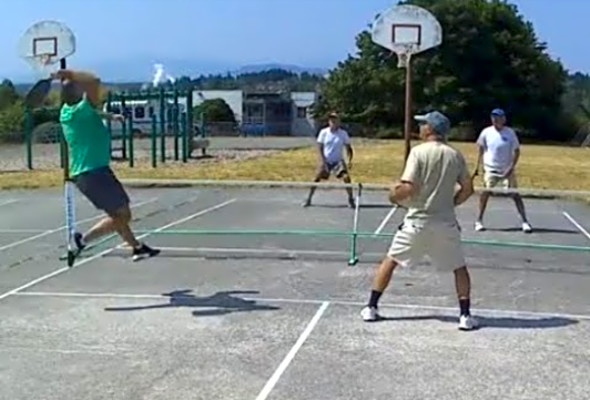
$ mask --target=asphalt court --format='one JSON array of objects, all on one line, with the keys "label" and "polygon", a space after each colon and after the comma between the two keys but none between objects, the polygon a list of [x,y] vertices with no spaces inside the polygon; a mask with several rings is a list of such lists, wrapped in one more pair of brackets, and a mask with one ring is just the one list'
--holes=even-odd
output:
[{"label": "asphalt court", "polygon": [[[69,271],[57,258],[63,252],[64,230],[29,239],[63,226],[63,204],[60,191],[1,193],[0,217],[10,224],[0,226],[0,247],[30,239],[1,251],[0,272],[0,398],[15,400],[34,398],[141,399],[386,399],[431,399],[547,398],[584,399],[589,390],[590,352],[584,342],[590,332],[590,259],[585,251],[557,250],[557,246],[589,246],[590,211],[582,205],[554,200],[524,200],[535,233],[522,234],[514,205],[507,199],[491,199],[486,217],[487,232],[474,232],[475,199],[457,209],[464,240],[553,245],[550,249],[467,244],[465,250],[473,272],[473,311],[481,320],[483,329],[465,334],[456,330],[456,307],[452,277],[425,264],[398,272],[382,301],[385,321],[365,325],[358,316],[370,290],[374,262],[365,253],[377,258],[386,251],[390,238],[359,238],[360,263],[352,268],[346,264],[350,237],[282,235],[189,235],[189,230],[351,230],[355,211],[347,208],[345,191],[317,191],[312,208],[301,208],[305,190],[138,189],[132,191],[136,229],[143,235],[157,228],[178,233],[148,235],[145,241],[165,249],[160,257],[132,264],[124,249],[105,253],[120,242],[114,239],[92,251]],[[403,210],[392,211],[383,193],[364,192],[360,210],[359,231],[393,233],[403,218]],[[261,252],[308,252],[309,257],[286,259],[256,256]],[[210,256],[240,251],[244,258],[192,257],[190,249],[208,249]],[[100,215],[80,197],[77,208],[79,221]],[[322,259],[326,254],[337,255],[338,260]],[[95,219],[81,225],[88,228]]]}]

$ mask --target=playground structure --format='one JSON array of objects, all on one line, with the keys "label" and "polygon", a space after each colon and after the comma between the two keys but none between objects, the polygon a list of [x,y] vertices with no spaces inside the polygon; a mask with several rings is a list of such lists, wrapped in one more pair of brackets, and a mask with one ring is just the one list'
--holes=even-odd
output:
[{"label": "playground structure", "polygon": [[[125,122],[115,123],[109,120],[104,121],[111,136],[111,156],[113,160],[127,160],[130,167],[134,167],[136,159],[134,142],[141,138],[151,138],[150,155],[152,167],[171,159],[185,163],[192,157],[195,150],[200,150],[205,157],[209,142],[203,114],[195,123],[193,109],[192,90],[167,90],[161,88],[136,91],[109,92],[102,110],[125,115]],[[33,113],[38,110],[25,109],[25,132],[27,167],[33,170],[33,143],[40,139],[33,134],[34,128]],[[64,167],[63,136],[58,121],[54,121],[41,141],[60,144],[60,166]],[[173,154],[168,154],[167,138],[173,140]]]},{"label": "playground structure", "polygon": [[151,139],[151,150],[152,166],[156,168],[158,147],[160,151],[160,159],[162,163],[166,162],[167,155],[166,137],[172,137],[174,141],[173,152],[173,157],[176,162],[182,157],[182,162],[187,162],[194,150],[200,149],[204,156],[209,145],[209,141],[205,138],[206,130],[202,114],[198,124],[194,123],[193,106],[193,95],[191,90],[176,90],[168,91],[161,88],[156,90],[145,90],[130,92],[108,93],[106,102],[104,106],[105,111],[126,115],[125,122],[121,124],[120,129],[116,130],[111,121],[105,121],[111,136],[111,144],[120,141],[120,146],[112,146],[112,151],[121,151],[121,159],[128,159],[132,168],[134,161],[134,139],[140,137],[146,137],[148,131]]}]

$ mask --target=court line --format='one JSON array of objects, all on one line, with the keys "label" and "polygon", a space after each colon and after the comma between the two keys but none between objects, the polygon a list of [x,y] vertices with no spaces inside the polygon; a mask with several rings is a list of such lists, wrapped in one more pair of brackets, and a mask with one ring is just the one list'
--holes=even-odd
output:
[{"label": "court line", "polygon": [[389,221],[393,216],[397,210],[399,208],[395,205],[394,205],[389,212],[382,221],[375,231],[374,234],[380,234],[381,232],[385,227]]},{"label": "court line", "polygon": [[297,341],[270,378],[256,398],[256,400],[266,400],[269,395],[282,375],[296,355],[299,350],[305,342],[330,304],[329,300],[321,303],[321,305],[300,336]]},{"label": "court line", "polygon": [[[26,243],[30,242],[61,231],[66,229],[68,227],[65,225],[58,228],[50,229],[38,234],[16,241],[0,247],[0,252],[20,245]],[[105,215],[101,214],[95,216],[84,219],[76,222],[77,225],[81,224],[102,218]],[[132,209],[140,207],[154,202],[158,200],[158,198],[154,198],[141,202],[131,206]]]},{"label": "court line", "polygon": [[9,199],[11,200],[5,200],[7,201],[0,202],[0,207],[15,203],[19,201],[20,200],[13,199]]},{"label": "court line", "polygon": [[[95,293],[73,292],[58,292],[30,291],[15,293],[15,296],[71,298],[124,299],[151,299],[155,300],[160,299],[167,300],[171,297],[161,294],[136,294],[114,293]],[[502,314],[510,316],[551,317],[585,320],[590,321],[590,314],[572,314],[556,312],[545,312],[522,310],[523,311],[499,309],[471,307],[474,314],[480,313],[485,314]],[[280,298],[244,297],[243,300],[250,301],[256,301],[264,303],[309,304],[318,305],[328,302],[333,305],[361,307],[366,306],[366,302],[346,300],[335,298],[323,299],[308,299],[302,298],[298,299]],[[456,314],[457,308],[453,307],[413,304],[387,303],[381,303],[379,308],[393,308],[415,310],[442,311]],[[178,298],[191,298],[191,296],[178,296]]]},{"label": "court line", "polygon": [[[56,276],[71,269],[66,266],[31,281],[16,288],[0,294],[0,301],[23,290]],[[209,207],[189,216],[176,220],[157,229],[153,232],[164,230],[179,224],[183,223],[200,216],[216,210],[232,203],[236,201],[236,198],[220,203],[214,206]],[[88,263],[101,257],[109,253],[122,246],[122,243],[78,262],[75,268]],[[147,233],[137,237],[136,239],[140,240],[150,235],[152,233]]]},{"label": "court line", "polygon": [[32,234],[39,233],[43,233],[48,231],[45,229],[0,229],[0,234],[9,234],[30,233],[34,233]]},{"label": "court line", "polygon": [[568,213],[568,212],[564,211],[562,213],[566,219],[568,219],[570,223],[572,223],[586,238],[590,239],[590,233],[580,224]]},{"label": "court line", "polygon": [[299,254],[322,255],[349,255],[349,252],[344,251],[314,250],[301,250],[279,249],[244,248],[228,247],[229,248],[211,247],[157,247],[164,252],[219,252],[240,253],[263,254],[267,253],[274,254],[280,253],[289,254]]}]

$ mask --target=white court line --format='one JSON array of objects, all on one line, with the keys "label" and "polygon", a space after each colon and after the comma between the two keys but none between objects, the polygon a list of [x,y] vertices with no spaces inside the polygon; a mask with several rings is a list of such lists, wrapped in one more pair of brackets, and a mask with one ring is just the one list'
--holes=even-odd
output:
[{"label": "white court line", "polygon": [[376,235],[381,233],[381,232],[385,227],[389,221],[393,216],[397,210],[398,207],[394,205],[389,212],[385,217],[374,233]]},{"label": "white court line", "polygon": [[[94,293],[72,292],[54,292],[33,291],[27,292],[14,293],[18,296],[43,297],[79,298],[128,299],[168,299],[171,297],[160,294],[135,294],[113,293]],[[553,317],[584,320],[590,321],[590,315],[586,314],[576,314],[543,312],[522,310],[523,311],[514,310],[479,308],[473,308],[474,313],[492,314],[496,315],[501,314],[511,316],[517,316],[540,317],[549,318]],[[244,297],[243,299],[247,301],[256,301],[264,303],[280,303],[303,304],[311,304],[318,305],[328,302],[333,305],[361,307],[365,306],[366,302],[344,300],[340,300],[336,298],[322,300],[318,299],[306,299],[270,298]],[[416,310],[439,311],[452,313],[456,313],[457,307],[434,306],[430,305],[413,304],[381,303],[380,308],[392,308]]]},{"label": "white court line", "polygon": [[342,251],[302,250],[280,249],[243,248],[235,248],[231,247],[227,248],[217,247],[157,247],[164,252],[217,252],[240,253],[263,254],[267,253],[276,254],[278,253],[283,254],[298,254],[321,255],[349,255],[349,252]]},{"label": "white court line", "polygon": [[48,231],[45,229],[0,229],[0,234],[10,234],[29,233],[43,233]]},{"label": "white court line", "polygon": [[590,233],[580,224],[568,213],[564,211],[562,213],[566,219],[567,219],[584,235],[589,239],[590,239]]},{"label": "white court line", "polygon": [[295,344],[272,375],[256,398],[256,400],[266,400],[272,390],[278,381],[297,353],[309,336],[330,304],[331,303],[325,300],[319,308]]},{"label": "white court line", "polygon": [[[0,295],[0,301],[10,296],[39,283],[58,275],[71,269],[72,268],[66,266],[31,281],[25,284],[4,293]],[[188,221],[195,218],[223,207],[236,201],[235,198],[200,211],[196,213],[172,222],[157,229],[153,232],[158,232]],[[96,254],[77,263],[76,267],[86,264],[103,256],[113,251],[117,248],[123,246],[121,244]],[[137,237],[137,240],[143,239],[152,233],[147,233]]]},{"label": "white court line", "polygon": [[[42,232],[42,233],[19,240],[0,247],[0,252],[20,245],[61,231],[68,227],[65,225],[58,228],[47,230]],[[157,198],[154,198],[141,202],[131,206],[132,209],[140,207],[154,202],[158,200]],[[76,222],[76,224],[81,224],[95,220],[103,217],[103,214],[87,218]]]},{"label": "white court line", "polygon": [[7,201],[0,202],[0,207],[15,203],[19,201],[20,200],[13,199],[9,199],[11,200],[5,200]]}]

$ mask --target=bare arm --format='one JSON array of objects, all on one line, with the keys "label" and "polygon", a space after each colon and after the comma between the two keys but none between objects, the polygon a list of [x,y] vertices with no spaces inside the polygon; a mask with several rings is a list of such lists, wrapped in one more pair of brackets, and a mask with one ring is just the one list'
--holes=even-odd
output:
[{"label": "bare arm", "polygon": [[94,107],[100,107],[100,87],[101,83],[99,78],[95,75],[89,72],[69,70],[59,70],[51,75],[52,79],[69,80],[77,82],[82,86],[87,95],[88,99]]},{"label": "bare arm", "polygon": [[478,156],[473,176],[477,176],[479,172],[479,170],[483,157],[484,149],[480,145],[476,145],[478,146]]},{"label": "bare arm", "polygon": [[349,144],[348,144],[344,147],[346,147],[346,150],[348,158],[348,165],[350,166],[352,163],[353,155],[354,155],[352,146]]},{"label": "bare arm", "polygon": [[459,182],[460,186],[460,190],[455,194],[454,201],[455,206],[459,206],[469,199],[469,198],[474,192],[474,190],[472,178],[466,177],[461,181]]},{"label": "bare arm", "polygon": [[415,185],[411,182],[407,181],[401,181],[396,183],[390,188],[389,197],[390,202],[394,204],[401,204],[405,200],[412,197],[415,193],[416,189]]},{"label": "bare arm", "polygon": [[96,111],[101,118],[113,121],[124,121],[125,117],[122,115],[103,111],[101,110]]}]

